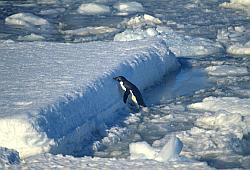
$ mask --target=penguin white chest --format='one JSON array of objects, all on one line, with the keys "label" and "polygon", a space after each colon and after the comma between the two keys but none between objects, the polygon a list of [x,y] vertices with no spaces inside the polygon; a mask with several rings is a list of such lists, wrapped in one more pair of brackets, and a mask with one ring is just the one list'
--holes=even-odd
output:
[{"label": "penguin white chest", "polygon": [[131,99],[134,103],[138,104],[137,100],[132,91],[131,89],[130,91],[131,95]]},{"label": "penguin white chest", "polygon": [[123,83],[124,82],[120,82],[120,87],[121,85],[122,90],[126,91],[126,89]]}]

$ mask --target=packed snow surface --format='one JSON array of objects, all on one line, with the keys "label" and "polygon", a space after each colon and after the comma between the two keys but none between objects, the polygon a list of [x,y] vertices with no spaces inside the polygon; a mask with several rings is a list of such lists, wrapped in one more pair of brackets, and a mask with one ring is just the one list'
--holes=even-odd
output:
[{"label": "packed snow surface", "polygon": [[91,152],[88,146],[94,138],[96,130],[105,131],[105,124],[114,124],[118,116],[114,111],[124,106],[115,82],[112,78],[119,75],[123,75],[135,84],[142,90],[158,81],[167,73],[177,69],[179,65],[175,57],[168,49],[164,41],[160,39],[147,39],[147,40],[128,42],[100,42],[81,44],[68,44],[40,42],[34,43],[18,43],[4,42],[0,44],[1,63],[0,71],[1,77],[0,85],[1,91],[0,106],[1,108],[0,139],[0,146],[14,149],[18,151],[21,157],[25,157],[39,153],[49,151],[56,153],[79,155],[83,154],[83,149],[87,153]]}]

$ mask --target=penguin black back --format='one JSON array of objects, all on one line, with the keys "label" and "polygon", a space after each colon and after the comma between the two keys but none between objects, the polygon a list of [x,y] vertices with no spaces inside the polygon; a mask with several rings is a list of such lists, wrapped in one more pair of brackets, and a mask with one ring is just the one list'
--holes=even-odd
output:
[{"label": "penguin black back", "polygon": [[124,77],[123,76],[119,76],[114,78],[113,79],[119,82],[122,87],[122,88],[125,92],[123,98],[124,103],[126,103],[127,99],[130,93],[132,96],[132,100],[134,96],[135,97],[135,101],[133,102],[135,102],[140,106],[146,107],[145,102],[144,102],[141,94],[139,90],[134,84],[129,81]]}]

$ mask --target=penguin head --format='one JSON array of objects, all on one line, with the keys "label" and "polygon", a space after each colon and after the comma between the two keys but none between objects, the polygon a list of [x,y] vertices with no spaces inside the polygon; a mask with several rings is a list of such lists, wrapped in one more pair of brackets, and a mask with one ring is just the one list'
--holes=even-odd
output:
[{"label": "penguin head", "polygon": [[114,77],[113,79],[119,82],[123,82],[126,81],[126,78],[122,76],[117,76],[119,77]]}]

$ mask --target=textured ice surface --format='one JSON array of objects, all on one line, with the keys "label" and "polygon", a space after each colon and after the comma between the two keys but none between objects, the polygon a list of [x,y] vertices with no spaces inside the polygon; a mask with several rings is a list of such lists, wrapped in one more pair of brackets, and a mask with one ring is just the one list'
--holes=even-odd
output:
[{"label": "textured ice surface", "polygon": [[71,156],[54,155],[48,154],[42,154],[26,159],[25,162],[20,166],[24,169],[108,169],[112,169],[117,170],[124,169],[128,170],[135,169],[143,169],[148,170],[157,169],[161,170],[165,169],[174,170],[178,169],[183,170],[187,170],[191,169],[196,170],[206,170],[213,169],[203,162],[194,161],[190,160],[176,161],[172,161],[163,163],[153,160],[133,160],[127,159],[105,158],[100,158],[96,157],[92,158],[91,157],[75,158]]},{"label": "textured ice surface", "polygon": [[0,147],[0,169],[7,165],[19,164],[20,162],[19,153],[16,151],[12,149],[8,149],[6,148]]},{"label": "textured ice surface", "polygon": [[0,83],[1,93],[0,103],[1,111],[1,128],[0,135],[3,140],[0,140],[0,146],[13,148],[20,152],[20,156],[23,157],[50,150],[54,153],[59,153],[79,155],[84,151],[89,154],[89,150],[85,148],[88,143],[94,139],[92,132],[96,135],[96,131],[105,131],[105,124],[116,122],[117,116],[114,111],[124,106],[121,99],[115,82],[112,78],[119,75],[125,76],[142,90],[162,78],[162,76],[171,71],[176,70],[179,66],[174,55],[167,49],[164,41],[159,39],[146,39],[148,40],[129,42],[111,42],[109,43],[101,42],[82,44],[38,43],[1,43],[0,48],[1,57],[0,68],[1,79]]}]

